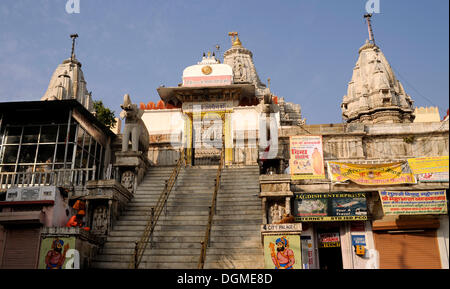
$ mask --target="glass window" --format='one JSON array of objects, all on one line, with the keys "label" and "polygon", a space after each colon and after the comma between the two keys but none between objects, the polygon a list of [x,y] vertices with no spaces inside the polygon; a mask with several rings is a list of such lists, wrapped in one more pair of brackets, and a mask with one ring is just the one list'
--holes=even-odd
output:
[{"label": "glass window", "polygon": [[0,166],[0,172],[14,172],[15,170],[15,165],[4,165]]},{"label": "glass window", "polygon": [[76,151],[75,164],[75,168],[80,168],[81,166],[82,150],[80,146],[77,146]]},{"label": "glass window", "polygon": [[22,127],[9,127],[7,131],[6,144],[19,144],[20,142],[20,137],[22,133]]},{"label": "glass window", "polygon": [[76,136],[76,140],[77,146],[78,144],[81,148],[83,145],[84,135],[84,131],[80,126],[78,129],[77,138]]},{"label": "glass window", "polygon": [[40,130],[40,127],[38,126],[33,126],[29,127],[24,127],[23,134],[22,143],[37,143],[38,141],[39,134]]},{"label": "glass window", "polygon": [[91,137],[90,135],[86,133],[84,137],[84,149],[86,153],[89,153],[91,142]]},{"label": "glass window", "polygon": [[19,158],[19,163],[34,163],[35,157],[36,157],[36,153],[37,145],[22,145],[21,148]]},{"label": "glass window", "polygon": [[36,163],[53,163],[54,154],[55,150],[55,145],[53,144],[51,145],[39,145],[39,147],[37,159]]},{"label": "glass window", "polygon": [[52,126],[42,126],[41,132],[40,143],[47,143],[56,142],[57,133],[58,129],[58,126],[54,125]]},{"label": "glass window", "polygon": [[[58,126],[60,127],[60,129],[58,138],[58,142],[62,142],[65,143],[67,138],[67,129],[68,125],[66,124]],[[76,129],[77,125],[71,125],[68,139],[69,142],[73,142],[75,141],[75,137]]]}]

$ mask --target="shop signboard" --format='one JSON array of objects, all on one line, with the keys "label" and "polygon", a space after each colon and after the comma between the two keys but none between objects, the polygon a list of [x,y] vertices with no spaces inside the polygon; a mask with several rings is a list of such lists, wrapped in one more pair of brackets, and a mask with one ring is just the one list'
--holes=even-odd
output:
[{"label": "shop signboard", "polygon": [[435,214],[447,214],[448,211],[447,206],[446,190],[440,190],[438,191],[380,191],[380,197],[383,209],[384,215],[412,215]]},{"label": "shop signboard", "polygon": [[418,180],[422,182],[449,182],[449,156],[444,156],[442,157],[430,157],[414,158],[408,159],[408,162],[413,174],[415,174]]},{"label": "shop signboard", "polygon": [[356,221],[367,220],[367,208],[366,193],[300,193],[295,195],[294,210],[294,214],[296,221],[301,222],[328,221]]},{"label": "shop signboard", "polygon": [[366,246],[365,235],[353,235],[351,236],[352,238],[352,246]]},{"label": "shop signboard", "polygon": [[319,248],[332,248],[339,247],[341,246],[340,241],[340,237],[338,232],[332,232],[330,233],[320,233],[318,234],[319,242]]},{"label": "shop signboard", "polygon": [[407,162],[402,162],[379,164],[357,164],[338,162],[334,162],[328,161],[328,174],[332,182],[344,182],[349,180],[361,185],[374,185],[376,186],[402,184],[415,184],[416,180],[409,167]]},{"label": "shop signboard", "polygon": [[300,235],[296,234],[297,235],[264,235],[264,247],[265,269],[302,269],[301,244]]},{"label": "shop signboard", "polygon": [[323,145],[322,136],[307,135],[309,136],[290,136],[290,159],[289,166],[291,175],[291,179],[295,180],[304,179],[325,179],[325,171],[323,157]]}]

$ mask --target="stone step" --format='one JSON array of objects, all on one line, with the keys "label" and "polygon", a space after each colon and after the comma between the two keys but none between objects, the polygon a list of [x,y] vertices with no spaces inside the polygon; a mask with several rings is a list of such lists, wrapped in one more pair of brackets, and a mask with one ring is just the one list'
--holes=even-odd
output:
[{"label": "stone step", "polygon": [[224,261],[219,261],[209,262],[207,260],[204,266],[204,269],[264,269],[264,260],[260,261],[242,261],[228,260],[222,260]]},{"label": "stone step", "polygon": [[[205,207],[200,210],[196,211],[182,211],[182,212],[178,210],[167,210],[169,216],[186,216],[209,215],[209,208]],[[136,217],[141,217],[147,219],[150,213],[150,209],[147,214],[143,214],[141,211],[137,210],[131,210],[133,211],[128,211],[127,214],[122,214],[122,216],[120,216],[119,220],[127,220],[122,218],[126,218],[130,217],[132,219]],[[162,214],[163,216],[164,214],[164,210]],[[227,212],[223,212],[224,215]]]},{"label": "stone step", "polygon": [[[178,198],[174,199],[167,199],[167,206],[169,207],[178,206],[176,207],[189,206],[196,206],[201,205],[206,206],[210,206],[212,202],[212,198],[200,198],[195,197],[187,199]],[[217,198],[217,206],[231,206],[237,203],[240,205],[235,208],[241,207],[245,207],[251,205],[257,206],[261,206],[261,200],[259,199],[254,200],[250,199],[242,198],[243,199],[235,198]],[[139,207],[151,207],[156,205],[157,200],[153,200],[149,201],[133,201],[129,203],[128,209]]]},{"label": "stone step", "polygon": [[[185,220],[196,221],[200,221],[209,219],[207,214],[203,215],[183,216],[179,216],[167,215],[161,214],[157,223],[162,222],[170,221],[177,222],[181,222]],[[139,218],[131,218],[129,215],[120,219],[114,223],[114,226],[126,226],[131,224],[142,225],[146,224],[150,219],[150,217],[143,216],[139,216]],[[228,220],[241,220],[243,215],[215,215],[213,219]],[[257,213],[253,214],[246,214],[246,220],[258,220],[262,219],[261,215]],[[166,224],[168,223],[163,223]]]},{"label": "stone step", "polygon": [[[162,243],[153,243],[153,248],[158,249],[195,249],[199,250],[201,247],[201,243],[199,242],[193,242],[171,243],[166,243],[160,242]],[[127,249],[134,249],[135,245],[134,241],[132,242],[123,242],[113,241],[109,241],[104,245],[104,249],[120,248]]]},{"label": "stone step", "polygon": [[[155,262],[178,263],[191,263],[198,262],[200,253],[199,251],[196,255],[163,255],[165,256],[157,255],[143,255],[141,261],[142,262]],[[102,254],[95,257],[95,262],[130,262],[132,255],[112,255]]]},{"label": "stone step", "polygon": [[[194,237],[204,237],[205,233],[205,225],[201,228],[197,228],[196,230],[186,230],[182,231],[173,229],[168,229],[165,227],[161,229],[161,227],[156,227],[153,233],[153,237],[158,237],[162,236],[173,237],[181,236]],[[213,230],[210,235],[218,238],[222,237],[226,238],[236,236],[237,232],[241,237],[252,237],[259,234],[259,230],[252,229],[254,230],[242,231],[238,231],[238,232],[230,230]],[[115,230],[109,233],[109,236],[114,237],[135,237],[135,240],[140,239],[144,231],[144,229],[140,230]]]},{"label": "stone step", "polygon": [[[260,236],[240,237],[235,237],[233,236],[225,238],[211,236],[210,242],[210,246],[214,248],[233,248],[237,246],[244,248],[248,248],[255,247],[255,244],[259,244],[261,239]],[[204,235],[198,236],[154,236],[152,240],[155,243],[177,243],[181,242],[196,243],[200,243],[204,239]],[[107,236],[107,242],[128,242],[133,243],[137,240],[136,237],[130,236]],[[235,243],[239,243],[238,245]]]},{"label": "stone step", "polygon": [[[198,261],[197,262],[187,263],[170,263],[168,262],[164,263],[146,262],[141,262],[138,269],[197,269]],[[97,261],[92,264],[92,268],[103,269],[128,269],[129,262],[101,262]]]},{"label": "stone step", "polygon": [[[232,256],[239,260],[244,260],[250,258],[250,257],[255,258],[251,255],[259,255],[263,253],[262,248],[245,248],[247,249],[237,248],[231,249],[224,253],[223,250],[211,248],[207,248],[207,258],[210,260],[219,259],[224,256]],[[201,251],[201,245],[197,248],[181,248],[165,249],[151,248],[148,246],[144,252],[143,256],[165,256],[172,255],[183,256],[188,255],[199,256]],[[131,256],[134,252],[134,248],[107,248],[102,250],[102,254],[107,255],[124,255]]]}]

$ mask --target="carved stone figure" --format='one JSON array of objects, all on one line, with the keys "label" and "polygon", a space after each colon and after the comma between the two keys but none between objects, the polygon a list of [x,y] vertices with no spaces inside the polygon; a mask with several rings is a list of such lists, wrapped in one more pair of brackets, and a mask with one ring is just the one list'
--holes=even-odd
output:
[{"label": "carved stone figure", "polygon": [[278,223],[282,220],[283,216],[285,213],[285,208],[280,205],[277,202],[270,207],[270,213],[269,215],[271,219],[271,223],[273,224]]},{"label": "carved stone figure", "polygon": [[125,171],[122,175],[122,177],[121,184],[127,189],[131,192],[133,191],[135,179],[135,174],[131,171]]},{"label": "carved stone figure", "polygon": [[145,125],[141,118],[144,112],[138,108],[136,104],[132,104],[130,97],[127,93],[124,97],[124,101],[121,107],[124,110],[120,113],[120,117],[125,120],[125,125],[123,134],[122,145],[122,152],[129,151],[128,145],[131,138],[132,147],[131,151],[140,151],[144,153],[148,151],[149,143],[149,134]]},{"label": "carved stone figure", "polygon": [[93,215],[93,221],[92,232],[95,233],[100,234],[104,234],[107,232],[108,226],[108,211],[106,206],[99,206],[95,208]]}]

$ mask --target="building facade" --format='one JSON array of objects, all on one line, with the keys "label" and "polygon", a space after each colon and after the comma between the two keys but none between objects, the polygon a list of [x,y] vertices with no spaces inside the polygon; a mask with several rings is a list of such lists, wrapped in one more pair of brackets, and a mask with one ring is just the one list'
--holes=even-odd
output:
[{"label": "building facade", "polygon": [[[98,121],[93,113],[91,94],[87,90],[80,63],[73,55],[58,66],[41,101],[0,103],[0,268],[45,268],[64,265],[68,248],[77,250],[80,257],[78,268],[217,268],[365,269],[449,268],[448,227],[448,186],[449,120],[415,121],[414,102],[397,79],[381,49],[369,40],[362,46],[341,106],[344,123],[307,125],[301,114],[301,107],[273,94],[258,76],[251,51],[245,48],[236,32],[231,32],[231,47],[223,54],[223,60],[210,53],[204,54],[200,62],[184,69],[180,85],[157,88],[160,102],[135,105],[126,95],[120,116],[126,119],[122,134],[113,132]],[[88,229],[66,227],[70,216],[75,214],[78,200],[85,205],[83,223]]]}]

